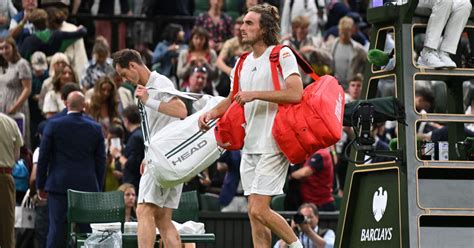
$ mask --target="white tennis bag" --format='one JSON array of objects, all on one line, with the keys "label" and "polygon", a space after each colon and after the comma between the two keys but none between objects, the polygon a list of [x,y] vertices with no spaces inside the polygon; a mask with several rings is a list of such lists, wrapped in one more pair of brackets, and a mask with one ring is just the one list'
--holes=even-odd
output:
[{"label": "white tennis bag", "polygon": [[211,129],[206,132],[199,131],[198,120],[200,115],[217,105],[224,97],[215,97],[204,95],[192,105],[196,109],[200,109],[199,111],[187,117],[183,120],[174,121],[162,129],[151,138],[149,146],[146,153],[146,158],[147,164],[158,184],[165,188],[172,187],[189,180],[208,167],[218,159],[223,151],[217,145],[214,133],[214,129],[217,119],[210,122]]}]

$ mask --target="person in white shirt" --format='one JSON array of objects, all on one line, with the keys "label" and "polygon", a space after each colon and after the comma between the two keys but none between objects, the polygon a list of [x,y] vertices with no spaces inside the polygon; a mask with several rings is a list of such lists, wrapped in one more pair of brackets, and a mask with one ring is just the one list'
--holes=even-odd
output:
[{"label": "person in white shirt", "polygon": [[[319,213],[318,209],[316,205],[312,203],[303,203],[299,208],[293,220],[293,224],[299,231],[299,237],[302,243],[304,248],[333,248],[335,241],[335,232],[330,229],[323,229],[318,226],[319,222]],[[283,248],[287,246],[280,240],[275,243],[274,248]]]},{"label": "person in white shirt", "polygon": [[[166,88],[170,88],[175,89],[173,83],[166,77],[156,72],[151,72],[144,64],[139,53],[131,49],[124,49],[117,52],[113,55],[113,65],[117,72],[122,78],[131,82],[137,85],[136,93],[137,97],[140,101],[141,112],[145,114],[147,120],[142,119],[142,130],[149,126],[149,135],[143,135],[146,143],[148,138],[152,136],[165,126],[174,121],[187,116],[186,108],[183,102],[178,98],[173,95],[166,93],[148,92],[148,88],[153,88],[157,89]],[[143,174],[140,181],[139,188],[137,213],[138,221],[138,239],[139,247],[153,247],[156,239],[155,226],[159,229],[162,238],[166,247],[181,247],[181,241],[178,233],[171,220],[172,216],[172,210],[178,207],[183,185],[183,183],[171,188],[163,188],[156,184],[152,173],[148,167],[142,163],[141,171]],[[145,161],[148,154],[145,154]]]},{"label": "person in white shirt", "polygon": [[[297,237],[284,219],[270,208],[270,203],[272,196],[282,194],[289,162],[279,149],[271,133],[273,124],[278,108],[278,104],[292,104],[300,102],[302,98],[303,85],[298,69],[296,58],[289,48],[282,48],[279,58],[282,73],[279,77],[281,91],[275,91],[272,80],[269,56],[274,46],[278,44],[279,28],[279,17],[277,8],[264,3],[250,8],[244,18],[244,22],[241,28],[243,43],[251,45],[253,52],[249,54],[243,64],[239,79],[240,90],[235,96],[235,101],[244,106],[246,123],[246,134],[240,169],[244,193],[248,198],[248,207],[252,230],[253,247],[271,247],[271,230],[293,248],[302,247]],[[232,102],[231,93],[227,98],[219,103],[216,107],[200,116],[199,123],[201,130],[208,130],[209,126],[206,123],[223,115]],[[231,73],[231,83],[233,83],[235,66]]]}]

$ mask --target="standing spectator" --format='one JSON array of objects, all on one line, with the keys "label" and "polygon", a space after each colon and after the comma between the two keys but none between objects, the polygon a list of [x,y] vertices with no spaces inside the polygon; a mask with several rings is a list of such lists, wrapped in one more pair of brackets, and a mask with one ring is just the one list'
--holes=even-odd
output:
[{"label": "standing spectator", "polygon": [[176,75],[176,71],[178,60],[179,53],[184,50],[187,49],[187,45],[183,44],[184,38],[184,32],[182,26],[178,24],[170,23],[165,28],[162,34],[162,41],[158,43],[153,52],[152,58],[152,62],[153,66],[157,72],[175,81],[177,86],[179,81]]},{"label": "standing spectator", "polygon": [[222,96],[227,96],[230,90],[230,79],[229,77],[233,66],[242,53],[251,51],[251,47],[247,44],[242,44],[242,34],[240,28],[243,23],[243,17],[239,17],[235,22],[233,32],[234,37],[230,39],[225,41],[217,59],[216,64],[219,70],[221,71],[219,79],[219,84],[215,87],[218,94]]},{"label": "standing spectator", "polygon": [[17,113],[22,113],[24,116],[25,129],[23,131],[22,129],[25,145],[30,148],[30,117],[28,103],[28,98],[31,92],[32,74],[29,62],[22,58],[19,53],[15,42],[13,38],[9,37],[4,41],[0,42],[0,53],[3,58],[8,64],[5,72],[0,78],[0,112],[4,113],[8,115],[13,115]]},{"label": "standing spectator", "polygon": [[[293,220],[292,222],[299,232],[299,237],[303,244],[303,248],[313,248],[317,247],[328,248],[333,248],[335,241],[335,232],[330,229],[324,229],[318,226],[319,222],[319,213],[318,209],[316,205],[311,203],[303,203],[298,209],[297,213],[301,216],[303,221],[300,223],[294,223],[297,221]],[[288,247],[281,240],[275,244],[274,248],[281,248]]]},{"label": "standing spectator", "polygon": [[[162,88],[172,88],[173,84],[170,80],[156,72],[152,72],[144,65],[140,55],[137,51],[129,49],[124,49],[114,54],[114,66],[117,72],[122,76],[124,80],[128,80],[137,85],[136,95],[145,106],[140,105],[141,109],[148,118],[142,121],[142,127],[144,128],[143,122],[147,121],[151,137],[166,125],[180,118],[186,118],[187,112],[184,103],[175,96],[165,93],[148,92],[145,87]],[[155,228],[156,226],[159,230],[166,247],[180,247],[181,243],[180,236],[171,221],[172,213],[172,209],[178,207],[183,185],[183,183],[171,188],[163,188],[155,183],[151,170],[144,164],[144,171],[140,180],[137,212],[138,218],[138,241],[140,247],[152,247],[155,242],[156,236]]]},{"label": "standing spectator", "polygon": [[93,47],[93,58],[90,63],[85,72],[85,74],[81,81],[81,86],[84,92],[94,87],[100,77],[111,77],[114,75],[115,71],[110,62],[110,48],[108,42],[105,38],[101,37],[97,37]]},{"label": "standing spectator", "polygon": [[64,85],[71,82],[78,84],[77,78],[71,65],[66,65],[57,72],[53,78],[52,85],[53,85],[53,89],[46,93],[46,94],[43,106],[43,112],[47,118],[49,118],[56,113],[60,112],[66,107],[62,98],[61,97],[61,91]]},{"label": "standing spectator", "polygon": [[[107,136],[109,127],[114,123],[120,118],[118,111],[118,97],[116,87],[111,78],[109,77],[101,77],[96,84],[95,87],[87,92],[86,100],[87,104],[86,111],[90,116],[102,125],[105,136]],[[90,95],[90,98],[87,96]]]},{"label": "standing spectator", "polygon": [[46,95],[49,91],[53,90],[53,86],[52,82],[55,74],[62,70],[65,66],[70,64],[69,60],[65,54],[64,53],[60,53],[58,52],[52,56],[50,63],[50,67],[48,73],[48,78],[44,80],[41,89],[39,96],[38,103],[40,109],[43,109],[44,100]]},{"label": "standing spectator", "polygon": [[209,10],[201,14],[196,18],[195,27],[201,27],[209,31],[210,37],[209,42],[210,48],[216,51],[216,52],[220,52],[224,41],[231,38],[232,25],[232,21],[231,17],[226,14],[222,12],[222,7],[224,3],[224,0],[209,0]]},{"label": "standing spectator", "polygon": [[121,153],[121,149],[111,146],[110,148],[110,152],[113,157],[118,163],[123,174],[122,179],[123,183],[131,183],[138,191],[141,176],[140,171],[140,166],[144,158],[144,149],[145,151],[143,136],[141,130],[139,109],[136,105],[132,105],[123,110],[123,122],[125,127],[130,134],[124,149],[123,153]]},{"label": "standing spectator", "polygon": [[22,11],[18,12],[15,16],[13,16],[10,22],[10,36],[14,38],[18,46],[20,47],[25,38],[34,33],[34,28],[33,24],[29,20],[29,16],[33,10],[37,8],[38,4],[37,0],[22,0]]},{"label": "standing spectator", "polygon": [[0,189],[0,209],[3,209],[0,212],[0,247],[9,248],[15,247],[15,233],[14,229],[15,217],[15,183],[11,173],[16,160],[18,160],[20,156],[20,148],[23,144],[23,141],[17,125],[13,119],[2,113],[0,113]]},{"label": "standing spectator", "polygon": [[31,57],[31,62],[33,74],[32,75],[32,89],[28,101],[30,113],[30,123],[31,121],[30,130],[30,137],[32,137],[32,142],[31,146],[34,150],[39,144],[39,140],[37,136],[37,127],[40,122],[44,120],[42,113],[42,111],[39,107],[38,101],[40,92],[44,81],[48,76],[48,65],[45,54],[41,52],[35,52]]},{"label": "standing spectator", "polygon": [[289,180],[295,179],[300,181],[300,193],[302,202],[314,203],[321,211],[335,211],[336,209],[332,192],[333,192],[334,166],[329,149],[325,148],[320,150],[313,154],[301,168],[289,174]]},{"label": "standing spectator", "polygon": [[352,78],[358,73],[363,73],[367,62],[367,53],[363,46],[352,39],[354,22],[352,18],[346,16],[341,19],[339,23],[339,37],[333,40],[327,42],[327,46],[332,55],[333,59],[332,69],[334,74],[345,90],[347,90],[349,81]]},{"label": "standing spectator", "polygon": [[14,6],[11,0],[0,1],[0,38],[2,39],[8,36],[10,23],[11,18],[17,14],[18,12],[16,8]]},{"label": "standing spectator", "polygon": [[47,247],[66,247],[67,214],[67,197],[66,193],[68,189],[92,192],[99,192],[102,187],[105,167],[105,155],[104,138],[99,124],[83,116],[82,111],[85,104],[83,93],[75,91],[69,94],[67,101],[68,115],[49,121],[45,128],[43,137],[41,142],[36,181],[39,197],[48,199],[49,227],[47,241]]},{"label": "standing spectator", "polygon": [[[68,46],[64,53],[68,58],[70,63],[74,69],[75,73],[78,78],[81,78],[85,68],[84,68],[88,61],[87,55],[83,39],[80,39],[75,41],[72,45]],[[49,18],[48,23],[50,29],[55,30],[59,29],[60,31],[67,32],[73,32],[78,30],[77,26],[67,22],[66,21],[68,17],[68,13],[64,11],[58,9],[54,7],[48,7],[46,9]]]},{"label": "standing spectator", "polygon": [[[269,57],[272,50],[279,42],[279,25],[278,8],[265,4],[253,6],[244,17],[244,23],[241,28],[244,43],[251,45],[253,52],[248,55],[241,69],[239,86],[240,90],[234,97],[235,101],[245,108],[246,132],[244,146],[242,150],[241,177],[244,193],[248,198],[248,211],[251,223],[253,243],[254,247],[271,247],[271,230],[292,248],[302,248],[301,243],[288,224],[280,215],[270,209],[270,203],[272,196],[282,194],[289,163],[278,147],[271,133],[272,126],[277,112],[278,104],[291,104],[300,102],[302,97],[303,85],[299,72],[296,58],[289,48],[284,47],[280,52],[279,59],[281,67],[281,75],[280,79],[281,91],[276,91],[273,84]],[[208,112],[203,114],[199,119],[199,125],[202,130],[209,130],[207,123],[213,119],[221,117],[229,107],[232,101],[230,93],[229,96]]]},{"label": "standing spectator", "polygon": [[[432,11],[428,22],[423,50],[422,50],[418,59],[418,64],[421,66],[437,68],[453,68],[457,67],[456,63],[449,56],[455,54],[458,46],[459,40],[469,17],[471,12],[472,6],[471,2],[467,0],[445,0],[441,1],[423,0],[419,0],[418,7],[430,8]],[[442,36],[443,29],[445,34]]]},{"label": "standing spectator", "polygon": [[209,94],[213,94],[213,91],[211,82],[215,77],[217,73],[217,69],[215,65],[217,57],[216,53],[213,49],[209,47],[209,33],[204,29],[200,27],[193,28],[189,42],[189,49],[181,52],[178,58],[178,63],[177,74],[181,81],[180,88],[186,88],[189,84],[189,77],[194,67],[205,67],[208,72],[208,79],[207,86],[205,91]]},{"label": "standing spectator", "polygon": [[115,72],[112,78],[113,81],[116,86],[119,100],[118,112],[122,113],[123,109],[127,108],[129,106],[134,104],[134,86],[132,85],[128,82],[124,82],[120,75],[116,72]]},{"label": "standing spectator", "polygon": [[308,26],[310,35],[313,36],[319,36],[321,32],[319,27],[324,24],[324,15],[320,15],[318,9],[316,5],[316,1],[312,0],[288,0],[284,2],[281,17],[281,35],[284,37],[289,36],[293,33],[292,28],[292,23],[294,19],[298,16],[304,16],[308,18],[309,22]]}]

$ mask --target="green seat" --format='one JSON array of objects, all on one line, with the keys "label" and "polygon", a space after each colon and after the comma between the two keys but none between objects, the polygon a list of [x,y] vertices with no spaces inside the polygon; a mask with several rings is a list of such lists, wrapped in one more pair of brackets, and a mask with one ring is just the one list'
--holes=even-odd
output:
[{"label": "green seat", "polygon": [[271,203],[270,205],[273,210],[278,211],[284,211],[284,203],[286,195],[287,194],[281,194],[283,195],[279,195],[272,197]]},{"label": "green seat", "polygon": [[199,205],[197,191],[191,191],[187,192],[182,193],[178,209],[174,209],[173,211],[173,215],[172,219],[177,222],[179,223],[183,223],[187,221],[198,221],[199,215]]},{"label": "green seat", "polygon": [[205,194],[200,194],[200,209],[204,211],[220,211],[219,198],[220,197],[216,194],[210,193],[203,193]]},{"label": "green seat", "polygon": [[67,190],[68,208],[67,212],[68,226],[68,239],[84,236],[86,234],[79,234],[74,232],[73,225],[76,223],[100,223],[121,222],[121,227],[122,233],[124,232],[125,210],[124,195],[122,191],[102,192],[86,192],[71,190]]}]

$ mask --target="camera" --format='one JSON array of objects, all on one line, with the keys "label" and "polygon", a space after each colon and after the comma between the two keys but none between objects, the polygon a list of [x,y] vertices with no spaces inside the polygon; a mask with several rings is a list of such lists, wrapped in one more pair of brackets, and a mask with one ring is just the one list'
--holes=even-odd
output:
[{"label": "camera", "polygon": [[296,213],[293,217],[293,221],[297,224],[305,224],[310,223],[310,218],[307,217],[299,213]]}]

